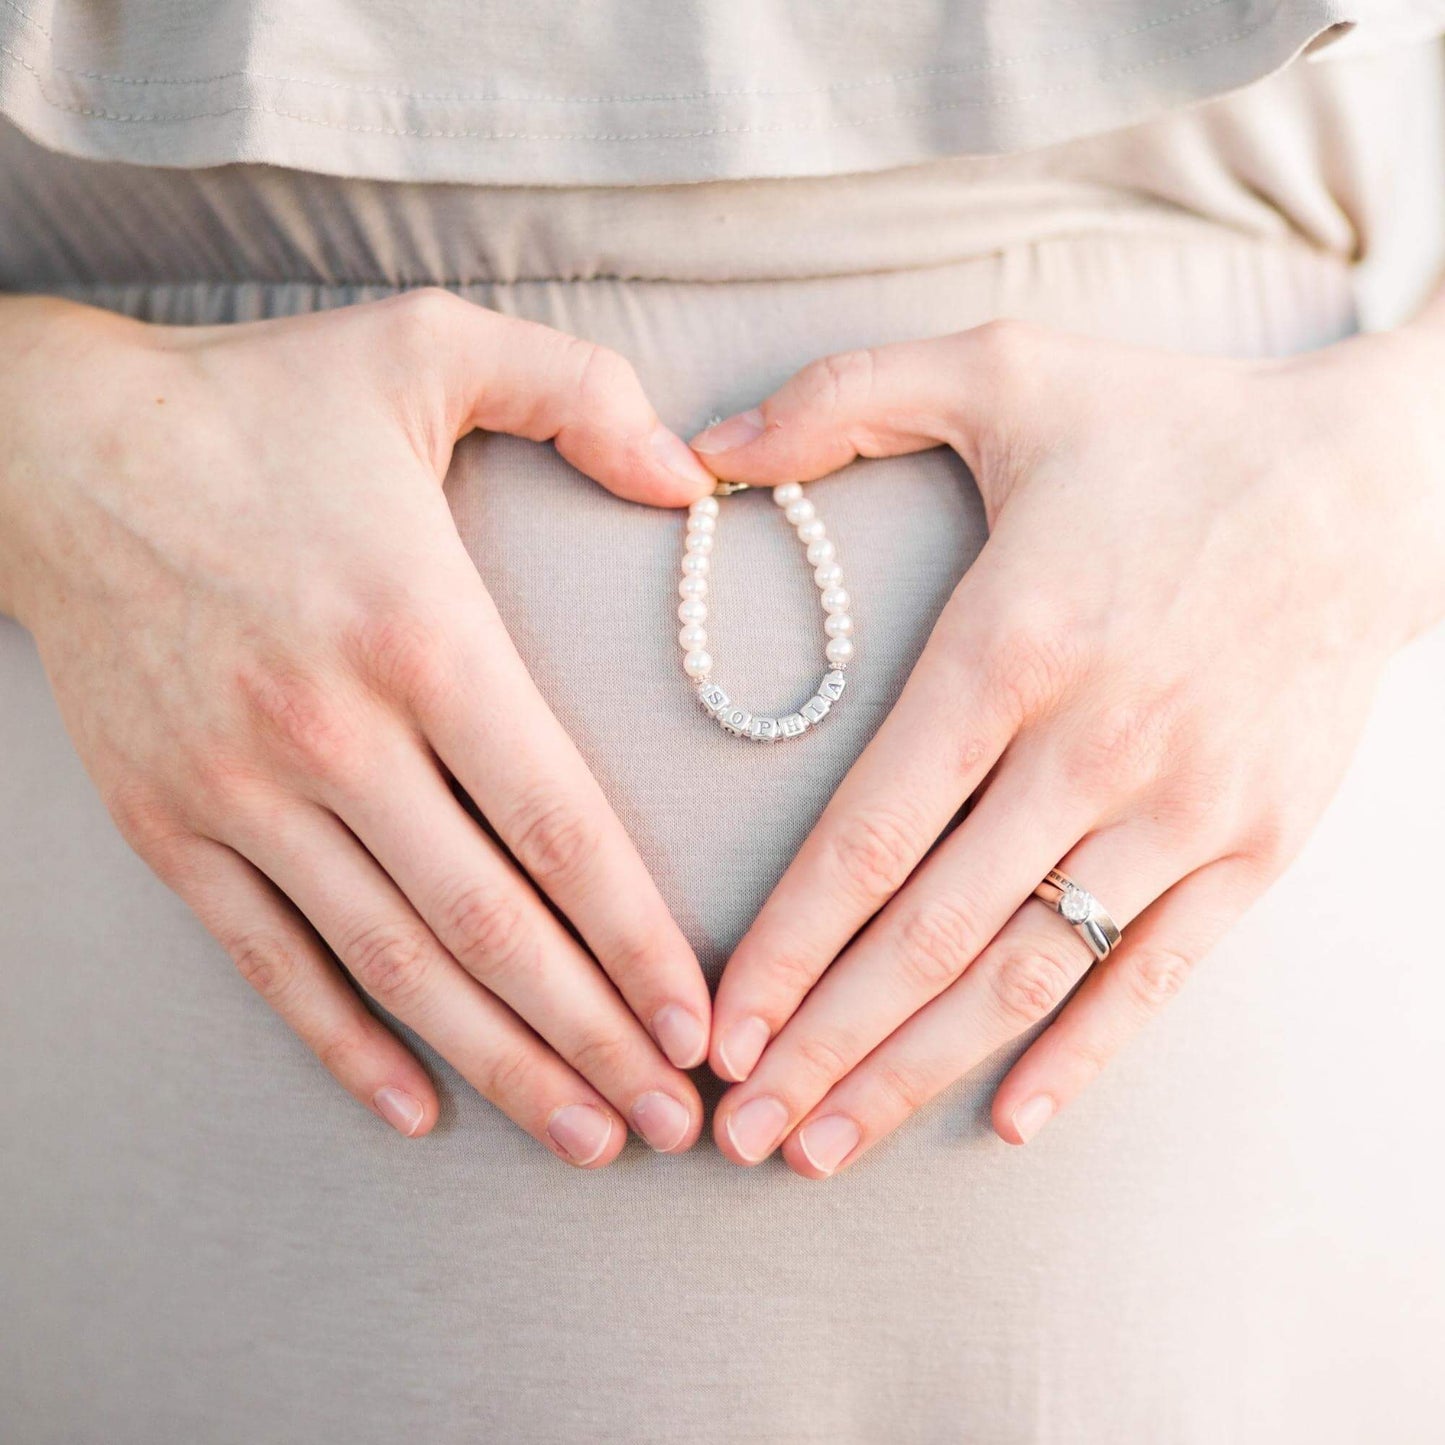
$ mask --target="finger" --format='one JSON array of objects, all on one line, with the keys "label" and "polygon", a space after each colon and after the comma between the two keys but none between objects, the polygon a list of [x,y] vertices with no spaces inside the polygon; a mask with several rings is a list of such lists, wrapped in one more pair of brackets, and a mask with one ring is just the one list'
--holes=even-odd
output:
[{"label": "finger", "polygon": [[[356,663],[384,694],[405,704],[441,761],[486,818],[524,872],[548,895],[581,935],[630,1008],[678,1068],[694,1067],[705,1057],[712,1008],[707,983],[696,959],[596,780],[535,687],[479,580],[453,590],[424,623],[373,629],[358,645]],[[455,858],[478,855],[480,836],[449,799],[450,837],[470,850],[453,855],[423,826],[413,795],[367,777],[344,798],[327,804],[366,818],[367,836],[420,892],[433,898],[443,917],[466,922],[465,871],[457,872]],[[429,798],[436,794],[435,769],[429,784],[399,755],[394,761]],[[412,877],[424,861],[451,871],[450,880]],[[417,833],[415,844],[401,845],[398,829]],[[607,1010],[597,1001],[598,1019],[620,1008],[614,997]]]},{"label": "finger", "polygon": [[427,1134],[436,1122],[439,1107],[434,1088],[419,1062],[367,1008],[297,912],[256,869],[223,844],[197,837],[176,855],[165,870],[165,878],[227,952],[244,978],[291,1028],[349,1093],[407,1138]]},{"label": "finger", "polygon": [[1015,322],[995,322],[946,336],[844,351],[820,358],[799,371],[757,407],[727,419],[693,436],[691,445],[718,477],[761,484],[818,478],[858,458],[898,455],[949,442],[972,464],[977,452],[972,419],[995,413],[1005,398],[1005,379],[1020,373],[1019,354],[1033,330]]},{"label": "finger", "polygon": [[999,1087],[992,1110],[995,1129],[1008,1143],[1025,1144],[1096,1077],[1111,1057],[1177,993],[1195,967],[1262,891],[1266,881],[1259,870],[1241,858],[1231,857],[1203,867],[1174,886],[1139,918],[1118,950],[1100,967],[1093,970],[1062,1012],[1016,1063]]},{"label": "finger", "polygon": [[964,803],[995,766],[1019,724],[1018,689],[1000,675],[999,652],[984,609],[988,590],[981,580],[966,579],[942,615],[895,707],[840,785],[813,830],[728,961],[713,1006],[712,1069],[726,1081],[746,1080],[759,1056],[852,937],[898,891]]},{"label": "finger", "polygon": [[[1098,966],[1087,944],[1050,905],[1030,897],[955,983],[890,1036],[810,1110],[783,1149],[790,1166],[809,1177],[823,1177],[853,1160],[988,1056],[1048,1016],[1091,968],[1109,968],[1113,957]],[[1132,821],[1095,832],[1074,847],[1059,866],[1099,899],[1122,928],[1193,866],[1187,854],[1150,824]]]},{"label": "finger", "polygon": [[410,902],[452,957],[517,1013],[627,1114],[643,1096],[651,1099],[640,1127],[653,1145],[670,1150],[695,1137],[701,1122],[701,1102],[691,1081],[663,1057],[613,986],[458,802],[433,763],[410,737],[381,733],[372,741],[376,763],[388,787],[360,786],[337,798],[338,814]]},{"label": "finger", "polygon": [[626,1126],[610,1101],[548,1047],[504,1003],[470,976],[448,955],[383,871],[338,821],[320,809],[283,802],[267,817],[238,821],[235,844],[295,902],[361,986],[378,1003],[435,1047],[479,1092],[560,1157],[581,1167],[599,1166],[613,1159],[625,1143]]},{"label": "finger", "polygon": [[661,423],[631,363],[615,351],[544,325],[477,306],[443,290],[427,288],[387,302],[404,324],[412,326],[442,380],[452,432],[448,443],[476,428],[554,443],[562,457],[621,497],[657,505],[682,506],[712,491],[716,480],[678,436]]},{"label": "finger", "polygon": [[1087,831],[1093,807],[1071,793],[1036,756],[1037,747],[1026,747],[1010,754],[970,815],[918,872],[906,891],[893,901],[818,983],[745,1081],[728,1092],[717,1112],[715,1132],[724,1151],[744,1164],[763,1159],[805,1113],[884,1039],[962,975],[1053,864]]}]

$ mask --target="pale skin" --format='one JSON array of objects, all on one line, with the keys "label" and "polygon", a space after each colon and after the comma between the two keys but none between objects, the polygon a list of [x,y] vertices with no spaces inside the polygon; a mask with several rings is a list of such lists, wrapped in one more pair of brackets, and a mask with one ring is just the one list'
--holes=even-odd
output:
[{"label": "pale skin", "polygon": [[[986,506],[991,536],[944,611],[897,705],[853,768],[729,962],[715,1001],[711,1065],[732,1087],[718,1107],[714,1137],[728,1158],[752,1165],[780,1148],[793,1170],[816,1180],[848,1167],[932,1098],[997,1049],[1055,1015],[1002,1080],[991,1109],[998,1135],[1021,1145],[1078,1096],[1126,1040],[1163,1006],[1225,931],[1295,855],[1338,785],[1388,657],[1445,613],[1445,298],[1438,298],[1409,326],[1280,361],[1202,359],[1092,341],[1015,323],[829,357],[806,368],[759,406],[692,439],[718,477],[759,484],[818,478],[854,459],[950,445],[971,468]],[[1103,964],[1032,888],[1056,864],[1097,895],[1126,930],[1122,945]],[[940,844],[946,826],[970,799],[967,816]]]},{"label": "pale skin", "polygon": [[[421,1064],[365,1006],[343,974],[429,1043],[486,1097],[568,1163],[593,1169],[616,1157],[632,1126],[659,1150],[687,1149],[702,1129],[702,1102],[685,1071],[705,1056],[711,1000],[699,966],[595,781],[533,686],[455,529],[441,487],[456,440],[477,427],[552,442],[572,464],[628,499],[675,507],[705,492],[712,480],[657,416],[622,357],[539,325],[501,316],[436,290],[288,321],[196,328],[149,326],[69,303],[16,297],[0,304],[0,605],[33,632],[68,731],[127,841],[193,909],[245,975],[350,1093],[407,1137],[428,1133],[437,1118],[437,1092]],[[451,790],[456,780],[501,842],[478,827]],[[585,949],[557,922],[538,890],[577,928]]]},{"label": "pale skin", "polygon": [[[897,707],[859,760],[728,964],[716,1001],[619,822],[530,681],[454,528],[440,488],[456,440],[477,427],[551,442],[577,468],[629,500],[678,507],[709,490],[713,478],[661,423],[626,362],[601,348],[431,292],[289,321],[188,329],[145,326],[64,302],[0,300],[0,607],[31,629],[79,753],[131,846],[187,901],[252,983],[358,1100],[408,1137],[435,1124],[438,1097],[419,1061],[363,1005],[348,975],[560,1159],[591,1169],[615,1159],[630,1127],[668,1153],[690,1148],[702,1132],[702,1105],[685,1071],[705,1058],[732,1087],[714,1121],[718,1146],[738,1164],[782,1156],[810,1179],[843,1169],[974,1064],[1069,1002],[1005,1078],[993,1106],[999,1135],[1021,1144],[1078,1094],[1296,852],[1344,771],[1383,663],[1445,612],[1445,302],[1402,329],[1285,361],[1245,362],[1167,355],[1009,324],[820,359],[760,405],[756,440],[724,450],[746,421],[694,439],[712,474],[762,484],[824,476],[854,458],[952,445],[978,479],[992,536],[945,611]],[[1105,965],[1030,890],[1058,862],[1101,897],[1127,932]],[[500,845],[457,802],[453,781],[474,801]],[[580,947],[540,901],[539,889],[578,930]],[[968,799],[963,823],[933,846]]]}]

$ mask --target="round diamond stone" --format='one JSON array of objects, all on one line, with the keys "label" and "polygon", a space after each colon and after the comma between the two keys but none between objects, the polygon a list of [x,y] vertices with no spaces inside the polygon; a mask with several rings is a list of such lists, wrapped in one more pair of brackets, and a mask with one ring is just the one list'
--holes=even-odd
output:
[{"label": "round diamond stone", "polygon": [[1091,895],[1081,888],[1071,886],[1066,888],[1059,902],[1059,910],[1062,916],[1072,924],[1080,924],[1087,921],[1092,911],[1093,901]]}]

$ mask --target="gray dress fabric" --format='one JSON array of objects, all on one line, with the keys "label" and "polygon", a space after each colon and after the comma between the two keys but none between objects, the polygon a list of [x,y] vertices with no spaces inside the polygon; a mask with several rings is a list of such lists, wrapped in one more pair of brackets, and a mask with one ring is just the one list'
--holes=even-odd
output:
[{"label": "gray dress fabric", "polygon": [[[809,1184],[776,1162],[743,1171],[704,1144],[676,1159],[634,1144],[599,1175],[565,1168],[428,1055],[445,1107],[431,1138],[404,1142],[347,1099],[117,836],[64,737],[29,637],[0,622],[0,1430],[6,1445],[347,1445],[601,1442],[1051,1445],[1426,1445],[1441,1436],[1445,1258],[1438,1227],[1445,980],[1439,926],[1415,882],[1445,849],[1445,631],[1397,659],[1346,784],[1305,853],[1160,1019],[1071,1111],[1026,1150],[1008,1149],[989,1130],[988,1098],[1021,1044],[1002,1051],[838,1179]],[[1358,268],[1398,254],[1398,229],[1440,185],[1416,141],[1440,116],[1439,52],[1291,69],[1236,98],[1028,158],[942,159],[870,175],[549,190],[326,178],[269,166],[147,169],[58,154],[0,126],[0,287],[60,292],[160,321],[237,320],[347,303],[425,280],[614,347],[631,357],[664,418],[683,432],[756,399],[821,352],[960,329],[1006,313],[1094,334],[1211,353],[1276,356],[1327,344],[1356,328]],[[850,705],[804,746],[745,748],[700,717],[676,665],[672,595],[682,519],[612,499],[542,446],[479,435],[459,447],[447,487],[459,528],[540,686],[601,780],[712,978],[897,693],[943,601],[985,538],[972,479],[950,452],[858,463],[822,484],[866,639]],[[727,566],[716,574],[715,647],[762,707],[788,699],[813,654],[808,581],[764,497],[725,502]]]}]

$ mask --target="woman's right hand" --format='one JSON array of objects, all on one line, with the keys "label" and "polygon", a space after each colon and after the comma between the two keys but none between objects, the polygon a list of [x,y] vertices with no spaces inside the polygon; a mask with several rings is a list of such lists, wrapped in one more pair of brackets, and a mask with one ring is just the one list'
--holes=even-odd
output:
[{"label": "woman's right hand", "polygon": [[[705,493],[713,480],[658,418],[625,360],[590,343],[429,290],[297,319],[197,328],[155,327],[58,300],[0,300],[0,606],[32,631],[77,750],[129,843],[198,914],[248,979],[357,1099],[409,1136],[429,1131],[438,1098],[421,1064],[363,1003],[325,947],[375,1001],[427,1041],[485,1096],[569,1163],[598,1167],[622,1149],[628,1119],[657,1149],[684,1150],[701,1130],[701,1100],[684,1072],[706,1055],[710,996],[698,965],[601,790],[531,682],[455,529],[441,486],[456,440],[476,427],[554,443],[565,458],[624,498],[674,507]],[[473,820],[450,786],[454,778],[505,848]],[[533,882],[575,927],[599,965],[548,909]]]}]

